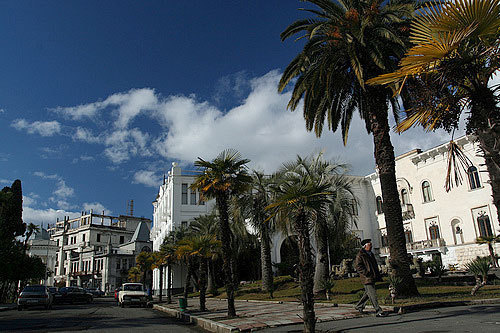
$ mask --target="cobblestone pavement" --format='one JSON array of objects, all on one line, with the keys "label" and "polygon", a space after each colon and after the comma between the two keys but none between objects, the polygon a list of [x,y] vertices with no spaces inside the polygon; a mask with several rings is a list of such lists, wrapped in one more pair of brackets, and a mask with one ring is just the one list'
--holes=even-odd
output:
[{"label": "cobblestone pavement", "polygon": [[[188,307],[185,313],[185,319],[191,317],[214,322],[210,326],[219,331],[249,331],[273,327],[302,323],[302,305],[298,302],[278,302],[256,301],[235,301],[235,305],[237,314],[237,318],[227,318],[227,300],[211,299],[207,299],[206,307],[209,311],[203,312],[197,311],[199,303],[198,299],[188,299]],[[354,305],[344,305],[334,306],[333,304],[315,303],[315,311],[318,322],[330,321],[360,317],[375,314],[374,309],[369,307],[366,310],[367,314],[363,315],[354,309]],[[155,306],[158,310],[165,307],[172,315],[173,311],[179,311],[179,307],[177,303],[167,304],[163,303]],[[207,325],[199,325],[209,329]]]}]

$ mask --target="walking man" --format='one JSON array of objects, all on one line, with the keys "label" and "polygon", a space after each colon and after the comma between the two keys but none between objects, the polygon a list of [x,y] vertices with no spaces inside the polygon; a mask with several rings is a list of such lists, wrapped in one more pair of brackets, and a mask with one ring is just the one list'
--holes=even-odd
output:
[{"label": "walking man", "polygon": [[355,268],[360,275],[363,283],[365,291],[362,297],[355,307],[360,313],[364,313],[364,309],[369,298],[375,309],[377,317],[386,317],[388,314],[382,310],[378,303],[375,286],[375,283],[382,280],[375,257],[371,250],[372,248],[372,244],[371,239],[365,239],[360,242],[362,247],[358,253],[355,260]]}]

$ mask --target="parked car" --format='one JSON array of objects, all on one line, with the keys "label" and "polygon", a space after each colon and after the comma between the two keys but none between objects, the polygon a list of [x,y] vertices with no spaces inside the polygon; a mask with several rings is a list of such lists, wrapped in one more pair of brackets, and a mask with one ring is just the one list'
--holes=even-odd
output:
[{"label": "parked car", "polygon": [[27,308],[31,306],[44,306],[46,310],[52,307],[53,300],[53,296],[47,287],[42,285],[27,285],[18,296],[17,305],[18,310],[20,311],[24,308]]},{"label": "parked car", "polygon": [[64,287],[59,289],[59,290],[55,297],[56,303],[82,303],[80,302],[91,303],[93,300],[93,295],[84,289],[80,287]]},{"label": "parked car", "polygon": [[119,291],[118,296],[118,300],[119,304],[122,308],[126,305],[138,305],[146,307],[148,298],[143,285],[140,283],[126,283],[122,285],[122,290]]},{"label": "parked car", "polygon": [[48,287],[49,292],[54,296],[54,295],[58,293],[58,288],[56,287]]},{"label": "parked car", "polygon": [[99,289],[95,288],[87,288],[86,291],[93,295],[95,297],[100,297],[104,296],[104,292]]}]

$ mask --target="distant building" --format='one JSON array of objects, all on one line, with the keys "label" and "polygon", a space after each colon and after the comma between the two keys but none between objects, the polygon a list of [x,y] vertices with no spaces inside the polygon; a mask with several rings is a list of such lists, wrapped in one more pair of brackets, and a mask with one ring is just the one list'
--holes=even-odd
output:
[{"label": "distant building", "polygon": [[71,286],[93,287],[98,288],[106,292],[110,292],[123,283],[127,281],[128,270],[135,265],[135,258],[142,251],[152,251],[152,244],[149,238],[151,223],[150,219],[139,217],[121,215],[117,217],[101,214],[96,214],[91,211],[88,215],[83,212],[81,216],[75,219],[65,218],[61,221],[57,221],[49,230],[51,240],[55,242],[58,249],[56,256],[55,271],[54,278],[56,283]]},{"label": "distant building", "polygon": [[[151,237],[153,244],[153,250],[158,251],[163,243],[167,235],[175,229],[183,226],[187,227],[192,219],[201,215],[208,214],[213,210],[214,201],[200,202],[198,191],[189,188],[194,181],[197,173],[193,171],[182,171],[178,164],[174,162],[171,169],[161,185],[156,199],[153,203],[153,227],[151,231]],[[176,289],[182,287],[187,273],[182,266],[174,265],[169,273],[166,267],[164,268],[163,289],[166,291],[169,280],[171,284],[171,287]],[[158,291],[160,270],[156,268],[153,272],[153,285],[156,294]]]},{"label": "distant building", "polygon": [[28,241],[28,245],[29,245],[27,254],[30,256],[35,256],[39,257],[46,266],[46,278],[40,281],[40,283],[45,285],[50,286],[54,285],[54,275],[56,260],[56,256],[58,251],[58,247],[55,241],[50,240],[50,236],[46,229],[40,226],[40,231],[34,233],[32,237]]}]

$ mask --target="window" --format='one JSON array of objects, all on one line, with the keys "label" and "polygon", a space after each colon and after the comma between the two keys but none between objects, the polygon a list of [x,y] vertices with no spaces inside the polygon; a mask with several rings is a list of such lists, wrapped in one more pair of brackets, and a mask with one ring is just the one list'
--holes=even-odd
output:
[{"label": "window", "polygon": [[382,233],[381,238],[381,243],[382,247],[386,247],[389,246],[388,237],[387,235],[383,235]]},{"label": "window", "polygon": [[188,184],[183,183],[182,186],[182,194],[181,203],[184,204],[188,204]]},{"label": "window", "polygon": [[124,269],[128,269],[129,268],[128,265],[128,259],[122,259],[122,266]]},{"label": "window", "polygon": [[428,181],[424,181],[422,184],[422,188],[423,198],[424,202],[428,202],[432,201],[431,188],[430,184]]},{"label": "window", "polygon": [[481,238],[482,237],[489,237],[493,236],[489,216],[485,215],[480,215],[477,219],[479,233]]},{"label": "window", "polygon": [[124,241],[124,236],[122,236],[124,235],[120,236],[120,239],[119,244],[123,244],[125,240]]},{"label": "window", "polygon": [[120,259],[117,259],[116,264],[116,268],[117,270],[121,269],[121,263]]},{"label": "window", "polygon": [[196,191],[195,189],[191,189],[191,193],[190,202],[191,205],[195,205],[197,204],[196,199]]},{"label": "window", "polygon": [[99,234],[97,234],[97,240],[95,241],[100,242],[101,242],[101,235]]},{"label": "window", "polygon": [[406,189],[402,189],[401,192],[401,204],[404,205],[411,203],[409,201],[408,191]]},{"label": "window", "polygon": [[431,240],[440,238],[439,229],[440,228],[436,225],[431,225],[429,228],[429,236]]},{"label": "window", "polygon": [[188,222],[186,221],[182,221],[181,224],[181,228],[187,228],[188,226]]},{"label": "window", "polygon": [[481,187],[480,179],[479,178],[479,174],[477,168],[474,166],[472,166],[468,168],[467,172],[469,181],[470,189],[476,189]]},{"label": "window", "polygon": [[412,237],[412,233],[411,230],[405,230],[405,239],[406,243],[412,243],[413,241]]},{"label": "window", "polygon": [[355,199],[352,199],[351,202],[351,211],[353,216],[358,216],[358,207],[357,203]]},{"label": "window", "polygon": [[382,214],[383,212],[383,205],[382,198],[379,196],[377,196],[376,201],[377,214]]},{"label": "window", "polygon": [[82,241],[85,242],[86,235],[84,233],[82,236]]}]

